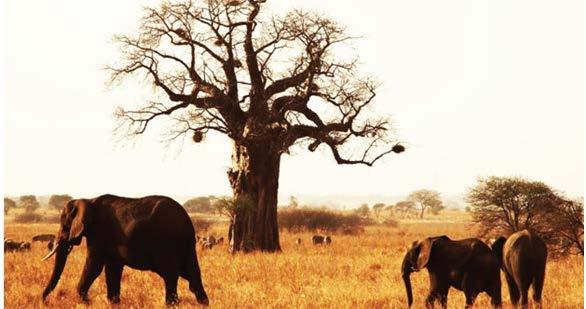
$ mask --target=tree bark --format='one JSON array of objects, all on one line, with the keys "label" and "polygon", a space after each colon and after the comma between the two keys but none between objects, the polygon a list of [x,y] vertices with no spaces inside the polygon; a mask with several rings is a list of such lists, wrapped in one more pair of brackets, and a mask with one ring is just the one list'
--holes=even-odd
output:
[{"label": "tree bark", "polygon": [[252,145],[244,145],[234,144],[232,158],[232,168],[227,172],[234,196],[237,200],[244,199],[250,201],[249,205],[238,205],[232,224],[232,238],[230,244],[232,252],[241,251],[248,252],[254,250],[258,250],[270,252],[280,251],[279,234],[277,216],[278,186],[281,153],[278,147],[270,142],[263,142]]}]

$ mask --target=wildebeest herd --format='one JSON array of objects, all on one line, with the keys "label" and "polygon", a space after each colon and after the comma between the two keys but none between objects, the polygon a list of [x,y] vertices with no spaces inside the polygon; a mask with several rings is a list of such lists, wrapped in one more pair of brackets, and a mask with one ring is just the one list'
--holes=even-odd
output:
[{"label": "wildebeest herd", "polygon": [[[142,270],[150,270],[158,274],[165,282],[165,300],[168,305],[178,303],[177,284],[179,276],[189,282],[189,288],[201,305],[208,305],[209,301],[203,285],[196,253],[196,244],[200,244],[202,248],[209,249],[224,242],[224,238],[212,235],[196,238],[194,226],[185,209],[173,199],[162,196],[150,196],[137,199],[106,195],[91,199],[79,199],[70,201],[62,210],[60,228],[56,235],[44,234],[33,237],[32,242],[47,242],[50,252],[43,260],[56,256],[51,277],[42,294],[44,300],[56,286],[64,269],[69,252],[85,237],[88,250],[85,265],[77,287],[77,292],[83,301],[87,301],[88,290],[105,267],[106,273],[107,297],[111,303],[119,303],[121,277],[124,266]],[[509,290],[511,302],[516,306],[520,301],[524,308],[528,304],[528,289],[533,286],[533,300],[540,307],[547,256],[547,249],[542,239],[534,233],[525,230],[513,234],[507,238],[501,237],[492,243],[492,247],[477,238],[453,240],[446,236],[430,237],[414,242],[404,255],[401,271],[407,294],[407,302],[410,308],[413,302],[410,274],[427,268],[430,278],[430,290],[425,302],[428,309],[437,302],[446,309],[448,292],[451,287],[464,292],[466,299],[466,308],[472,306],[477,295],[483,292],[488,294],[494,307],[501,307],[501,287],[500,270],[504,272]],[[4,252],[30,250],[30,242],[18,242],[6,239]],[[311,239],[312,245],[332,245],[332,238],[328,235],[314,235]],[[301,245],[303,240],[299,237],[294,243]]]}]

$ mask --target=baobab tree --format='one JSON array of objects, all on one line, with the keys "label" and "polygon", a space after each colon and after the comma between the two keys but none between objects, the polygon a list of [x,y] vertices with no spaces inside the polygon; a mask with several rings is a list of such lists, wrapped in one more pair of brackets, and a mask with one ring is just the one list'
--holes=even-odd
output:
[{"label": "baobab tree", "polygon": [[172,3],[165,2],[158,8],[146,8],[136,35],[120,35],[115,38],[121,47],[121,61],[109,67],[112,82],[136,75],[153,83],[153,100],[134,108],[118,108],[115,114],[119,117],[122,129],[132,134],[143,134],[154,120],[167,118],[170,122],[169,139],[189,136],[196,142],[202,142],[210,132],[225,134],[233,141],[232,165],[227,175],[235,198],[246,196],[256,207],[242,207],[234,221],[234,250],[280,251],[277,217],[277,195],[281,155],[294,146],[306,147],[310,152],[322,147],[330,150],[337,163],[372,165],[386,154],[403,152],[404,147],[392,141],[388,119],[374,115],[369,110],[375,96],[377,84],[373,79],[359,74],[356,58],[349,58],[343,53],[333,53],[337,49],[347,51],[345,47],[352,39],[341,25],[321,15],[296,10],[284,16],[267,16],[264,11],[266,0],[231,1],[219,0],[203,0]]}]

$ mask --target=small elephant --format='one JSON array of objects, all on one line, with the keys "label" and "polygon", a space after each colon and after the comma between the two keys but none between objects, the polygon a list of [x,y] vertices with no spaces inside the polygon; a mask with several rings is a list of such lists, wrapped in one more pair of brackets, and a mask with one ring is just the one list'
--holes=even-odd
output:
[{"label": "small elephant", "polygon": [[52,240],[47,243],[47,247],[48,251],[52,251],[53,250],[55,241],[53,240]]},{"label": "small elephant", "polygon": [[430,278],[430,290],[426,300],[426,308],[433,308],[435,300],[439,301],[443,309],[447,307],[447,299],[449,288],[453,287],[464,292],[466,297],[466,308],[472,307],[477,295],[482,292],[489,294],[493,307],[501,307],[501,284],[498,260],[487,245],[480,240],[474,238],[459,240],[452,240],[446,236],[427,238],[419,242],[415,242],[406,253],[402,262],[401,271],[407,294],[408,306],[412,307],[413,299],[410,274],[427,267]]},{"label": "small elephant", "polygon": [[547,247],[544,241],[536,234],[527,230],[522,230],[511,235],[507,238],[503,237],[499,237],[492,245],[492,249],[499,261],[507,282],[511,301],[515,307],[518,305],[519,299],[521,299],[522,308],[527,308],[528,302],[528,291],[531,285],[533,288],[533,298],[538,308],[541,308],[541,297],[544,281],[547,258]]},{"label": "small elephant", "polygon": [[326,235],[314,235],[312,238],[312,242],[314,245],[329,244],[327,245],[331,244],[331,237]]},{"label": "small elephant", "polygon": [[189,288],[195,295],[198,302],[204,305],[210,304],[203,286],[195,249],[195,231],[191,220],[184,208],[171,198],[163,196],[149,196],[141,198],[128,198],[111,195],[103,195],[93,199],[70,200],[62,210],[60,227],[54,248],[43,260],[56,254],[54,266],[51,277],[42,294],[44,300],[57,285],[66,264],[67,258],[73,247],[81,243],[82,237],[86,237],[87,255],[84,268],[76,291],[83,301],[88,301],[88,290],[105,267],[108,300],[112,303],[120,303],[120,286],[123,268],[127,266],[136,269],[153,271],[164,279],[166,293],[165,300],[168,305],[178,303],[177,290],[177,282],[179,276],[189,281]]},{"label": "small elephant", "polygon": [[52,241],[55,239],[55,235],[51,234],[41,234],[32,237],[32,242],[37,242],[37,241],[41,242],[46,241]]},{"label": "small elephant", "polygon": [[216,240],[216,244],[219,245],[223,244],[224,242],[224,237],[220,237]]}]

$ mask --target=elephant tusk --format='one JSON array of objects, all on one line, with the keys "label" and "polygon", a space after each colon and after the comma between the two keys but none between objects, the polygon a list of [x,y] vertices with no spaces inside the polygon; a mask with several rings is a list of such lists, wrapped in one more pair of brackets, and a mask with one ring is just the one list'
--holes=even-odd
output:
[{"label": "elephant tusk", "polygon": [[45,256],[41,261],[44,261],[48,259],[55,254],[60,245],[58,244],[57,244],[50,253]]}]

